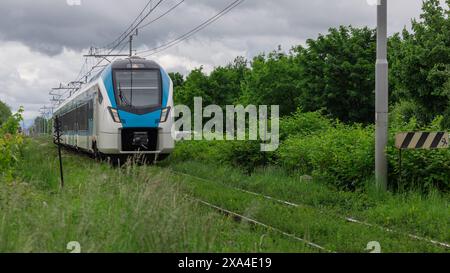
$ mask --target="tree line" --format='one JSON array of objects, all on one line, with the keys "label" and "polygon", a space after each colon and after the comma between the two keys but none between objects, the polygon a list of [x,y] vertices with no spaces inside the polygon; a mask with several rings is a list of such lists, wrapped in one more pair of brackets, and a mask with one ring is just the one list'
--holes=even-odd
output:
[{"label": "tree line", "polygon": [[[368,124],[374,122],[376,41],[376,30],[365,27],[342,26],[335,28],[330,28],[327,34],[321,34],[315,39],[308,39],[305,45],[294,46],[289,52],[284,52],[281,47],[267,54],[261,53],[249,61],[242,57],[237,57],[228,65],[216,67],[208,75],[202,67],[193,70],[185,77],[179,73],[169,73],[174,82],[176,103],[193,106],[193,98],[201,95],[205,104],[216,104],[222,106],[233,104],[247,104],[280,105],[280,115],[289,116],[299,108],[306,112],[321,110],[324,114],[347,123],[359,123]],[[450,22],[449,15],[450,0],[446,0],[445,6],[441,6],[438,0],[426,0],[423,4],[421,17],[417,20],[412,20],[412,30],[404,29],[402,33],[397,33],[389,38],[390,86],[390,107],[401,107],[407,117],[415,116],[422,123],[428,123],[438,115],[444,115],[443,126],[450,128]]]},{"label": "tree line", "polygon": [[[261,53],[249,61],[240,55],[227,65],[215,67],[208,75],[201,66],[193,70],[186,76],[176,72],[170,73],[175,89],[175,102],[193,107],[193,97],[202,97],[204,104],[216,104],[222,106],[236,104],[279,105],[281,116],[288,116],[300,109],[306,112],[319,111],[331,118],[344,122],[369,124],[374,122],[376,41],[376,30],[365,27],[342,26],[335,28],[330,28],[326,34],[321,34],[315,39],[308,39],[305,45],[296,45],[286,52],[280,47],[269,53]],[[419,123],[426,124],[439,115],[443,115],[441,127],[450,129],[450,0],[446,0],[443,7],[438,0],[425,0],[423,4],[421,18],[412,20],[411,30],[406,29],[389,37],[388,46],[389,56],[390,106],[401,112],[406,122],[411,118],[416,118]],[[0,125],[12,114],[10,108],[0,100]],[[38,131],[48,131],[48,126],[41,118],[37,118],[33,126]]]}]

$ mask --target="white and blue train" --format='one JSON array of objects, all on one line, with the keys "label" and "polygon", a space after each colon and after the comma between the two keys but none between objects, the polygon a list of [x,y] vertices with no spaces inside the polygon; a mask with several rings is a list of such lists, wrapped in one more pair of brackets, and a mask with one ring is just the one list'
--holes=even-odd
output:
[{"label": "white and blue train", "polygon": [[168,156],[174,148],[174,140],[171,133],[171,129],[174,121],[173,114],[173,83],[164,69],[155,62],[137,57],[132,57],[127,59],[115,61],[107,66],[101,73],[92,79],[73,95],[59,106],[54,113],[53,118],[57,117],[60,121],[62,134],[61,141],[63,145],[90,153],[96,156],[106,156],[116,158],[122,158],[134,154],[154,155],[154,159],[162,159]]}]

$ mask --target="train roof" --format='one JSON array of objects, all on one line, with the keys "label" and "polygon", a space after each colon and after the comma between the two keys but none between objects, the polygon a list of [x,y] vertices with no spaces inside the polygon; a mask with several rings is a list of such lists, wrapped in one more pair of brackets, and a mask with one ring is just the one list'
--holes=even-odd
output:
[{"label": "train roof", "polygon": [[[113,69],[131,69],[129,68],[138,69],[160,69],[161,67],[159,64],[152,60],[148,60],[137,56],[135,56],[125,59],[120,59],[113,62],[108,65]],[[105,69],[104,69],[97,74],[97,75],[90,79],[88,83],[81,88],[81,92],[90,88],[97,79],[101,76]],[[64,106],[76,96],[80,92],[76,92],[74,95],[68,98],[57,107],[56,112]]]},{"label": "train roof", "polygon": [[[159,64],[154,61],[145,59],[137,56],[135,56],[125,59],[120,59],[115,61],[107,66],[107,68],[116,69],[125,69],[134,68],[139,69],[137,68],[146,69],[160,69],[161,67]],[[98,79],[106,69],[104,69],[100,71],[95,76],[91,78],[89,82],[92,82]]]},{"label": "train roof", "polygon": [[153,61],[138,57],[132,57],[130,58],[117,60],[112,63],[111,66],[112,69],[128,69],[132,68],[151,69],[160,69],[160,65]]}]

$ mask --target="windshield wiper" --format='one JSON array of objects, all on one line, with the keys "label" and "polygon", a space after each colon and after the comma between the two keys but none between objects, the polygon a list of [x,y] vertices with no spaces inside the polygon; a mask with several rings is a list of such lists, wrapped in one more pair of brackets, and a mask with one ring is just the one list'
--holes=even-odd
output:
[{"label": "windshield wiper", "polygon": [[123,95],[121,87],[121,85],[122,84],[118,83],[118,88],[120,101],[121,100],[125,105],[130,106],[132,105],[126,100],[126,99]]}]

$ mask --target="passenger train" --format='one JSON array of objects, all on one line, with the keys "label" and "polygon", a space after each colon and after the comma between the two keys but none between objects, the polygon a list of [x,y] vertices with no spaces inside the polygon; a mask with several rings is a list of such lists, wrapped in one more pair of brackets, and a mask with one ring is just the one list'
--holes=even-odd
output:
[{"label": "passenger train", "polygon": [[127,59],[118,60],[108,65],[105,69],[66,100],[55,110],[53,117],[60,119],[62,137],[61,141],[63,145],[90,153],[95,156],[107,156],[113,158],[123,158],[130,155],[137,154],[151,155],[154,160],[162,159],[168,156],[174,148],[175,143],[171,133],[172,125],[174,121],[173,110],[173,83],[164,69],[155,62],[137,57],[131,57]]}]

